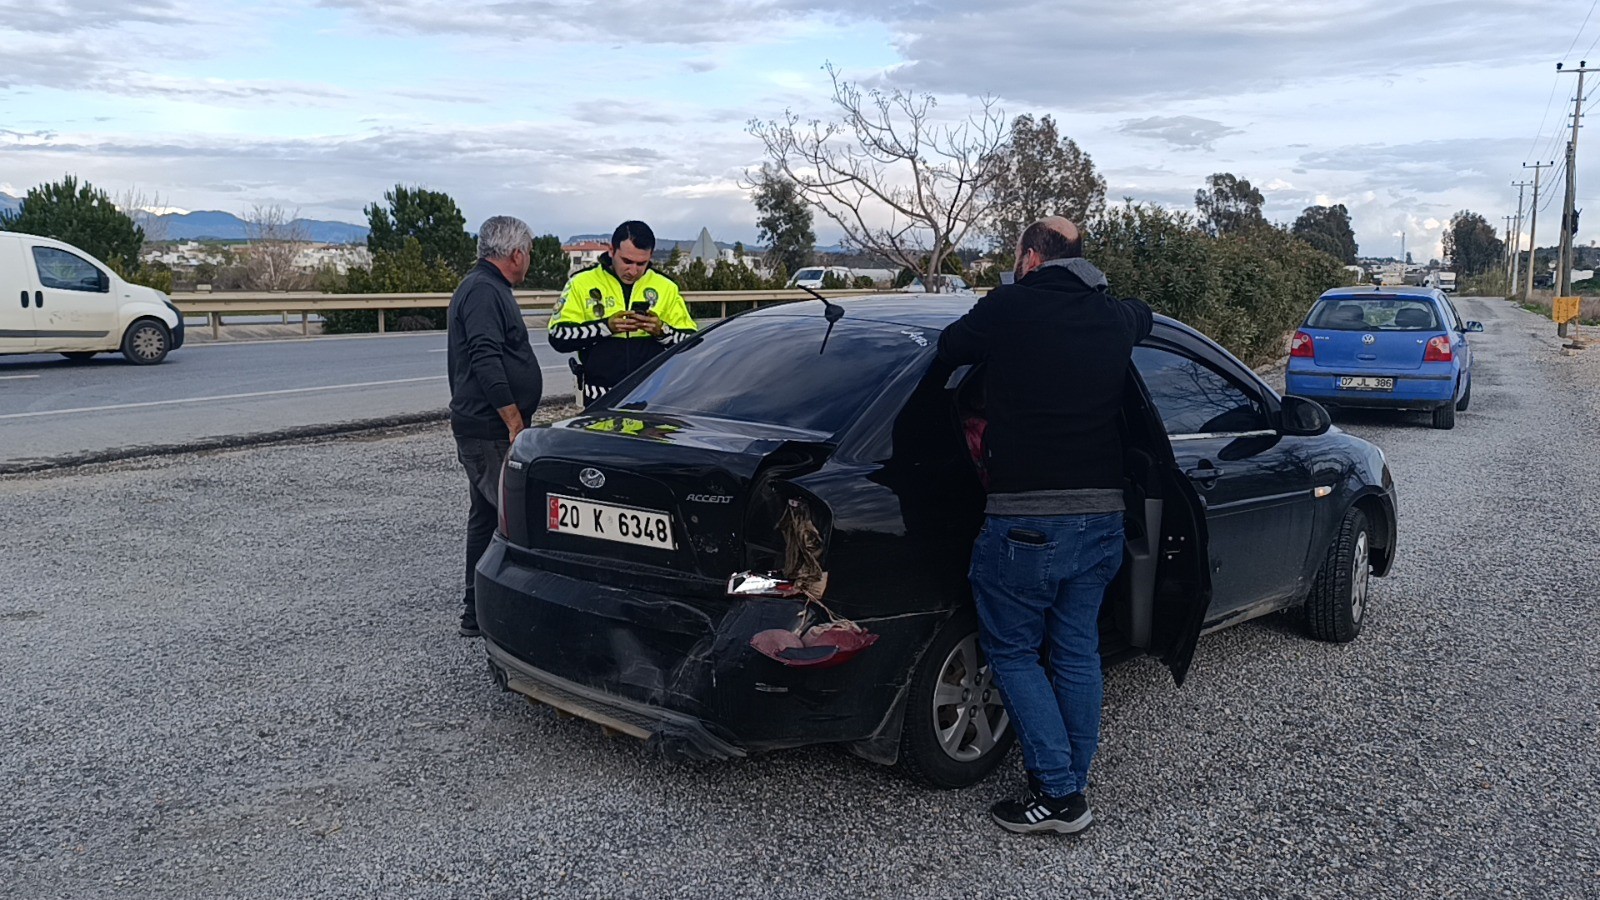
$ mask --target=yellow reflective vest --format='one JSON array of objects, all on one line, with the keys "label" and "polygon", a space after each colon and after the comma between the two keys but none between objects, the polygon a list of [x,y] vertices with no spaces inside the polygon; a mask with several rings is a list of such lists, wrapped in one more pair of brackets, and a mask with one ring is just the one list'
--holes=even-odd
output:
[{"label": "yellow reflective vest", "polygon": [[[574,274],[563,291],[548,324],[550,346],[560,352],[577,354],[577,372],[585,403],[599,398],[638,367],[667,348],[692,336],[698,329],[675,282],[651,268],[627,291],[609,267],[609,256],[602,256],[601,264]],[[664,331],[660,338],[643,331],[612,335],[605,321],[637,304],[644,304],[663,321]]]}]

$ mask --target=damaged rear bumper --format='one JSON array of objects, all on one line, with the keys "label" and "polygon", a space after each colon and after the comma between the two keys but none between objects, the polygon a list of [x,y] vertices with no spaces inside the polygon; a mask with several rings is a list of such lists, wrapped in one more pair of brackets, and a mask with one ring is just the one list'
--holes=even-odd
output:
[{"label": "damaged rear bumper", "polygon": [[485,640],[489,659],[504,686],[557,709],[642,740],[669,757],[722,760],[747,756],[745,750],[713,734],[706,724],[697,718],[591,689],[528,665],[491,640]]},{"label": "damaged rear bumper", "polygon": [[701,586],[642,570],[598,570],[559,555],[514,547],[497,535],[477,566],[475,582],[477,616],[495,673],[505,686],[557,708],[650,743],[670,757],[723,758],[819,743],[857,743],[885,737],[895,721],[889,716],[909,677],[909,668],[947,613],[934,611],[860,620],[878,638],[852,656],[839,654],[834,666],[798,666],[752,647],[753,636],[780,628],[803,635],[818,622],[802,600],[728,596],[725,583]]}]

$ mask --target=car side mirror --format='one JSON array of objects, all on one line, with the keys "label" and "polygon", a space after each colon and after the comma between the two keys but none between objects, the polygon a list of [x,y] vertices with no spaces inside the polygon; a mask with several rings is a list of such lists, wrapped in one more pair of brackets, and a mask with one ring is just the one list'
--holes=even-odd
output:
[{"label": "car side mirror", "polygon": [[1475,321],[1468,321],[1466,324],[1466,331],[1470,333],[1481,333],[1485,331],[1485,327],[1481,322]]},{"label": "car side mirror", "polygon": [[109,276],[105,272],[96,270],[98,274],[97,289],[100,292],[109,292],[110,284]]},{"label": "car side mirror", "polygon": [[1282,397],[1280,412],[1280,432],[1287,436],[1315,437],[1327,433],[1332,426],[1331,416],[1323,406],[1313,400],[1292,395]]}]

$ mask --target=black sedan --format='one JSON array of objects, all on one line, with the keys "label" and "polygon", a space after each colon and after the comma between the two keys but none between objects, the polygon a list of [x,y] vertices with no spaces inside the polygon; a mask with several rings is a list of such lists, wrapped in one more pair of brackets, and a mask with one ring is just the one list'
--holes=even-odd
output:
[{"label": "black sedan", "polygon": [[[903,295],[763,308],[719,323],[647,365],[577,418],[521,434],[502,474],[500,531],[477,568],[478,617],[498,684],[684,757],[721,758],[816,743],[841,743],[868,760],[901,766],[934,786],[964,786],[983,778],[1002,759],[1014,736],[979,649],[966,568],[985,505],[980,456],[984,383],[983,367],[952,368],[935,358],[939,330],[968,309],[972,298]],[[1178,322],[1158,317],[1152,336],[1136,349],[1124,414],[1128,551],[1102,608],[1100,649],[1107,664],[1143,655],[1158,657],[1181,685],[1200,633],[1280,610],[1297,610],[1313,638],[1351,641],[1362,627],[1370,577],[1388,572],[1397,540],[1393,487],[1382,454],[1374,445],[1336,430],[1315,402],[1279,395],[1218,345]]]}]

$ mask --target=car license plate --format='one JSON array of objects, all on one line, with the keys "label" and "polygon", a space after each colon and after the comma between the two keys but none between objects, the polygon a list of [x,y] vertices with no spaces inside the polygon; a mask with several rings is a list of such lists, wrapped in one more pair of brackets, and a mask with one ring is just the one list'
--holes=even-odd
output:
[{"label": "car license plate", "polygon": [[590,501],[551,494],[547,496],[547,531],[670,550],[674,548],[670,515],[665,513]]},{"label": "car license plate", "polygon": [[1373,391],[1392,391],[1394,387],[1394,377],[1340,377],[1338,381],[1338,388],[1344,390]]}]

